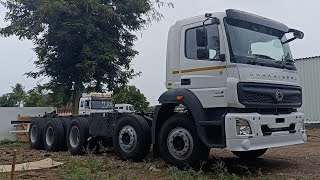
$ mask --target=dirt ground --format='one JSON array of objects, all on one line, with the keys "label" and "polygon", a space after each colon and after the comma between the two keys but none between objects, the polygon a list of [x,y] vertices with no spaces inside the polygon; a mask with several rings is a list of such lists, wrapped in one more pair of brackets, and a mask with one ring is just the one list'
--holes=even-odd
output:
[{"label": "dirt ground", "polygon": [[[266,154],[259,159],[251,162],[243,161],[237,158],[229,152],[225,150],[215,149],[211,150],[209,164],[213,165],[223,163],[230,173],[234,173],[243,179],[282,179],[286,180],[303,179],[320,179],[320,128],[308,127],[308,142],[305,144],[269,149]],[[119,160],[113,152],[110,151],[100,155],[99,158],[106,158],[111,164],[109,167],[108,172],[114,177],[119,177],[122,173],[133,174],[136,179],[169,179],[167,172],[167,167],[163,161],[159,159],[153,159],[150,157],[147,158],[146,162],[136,163],[127,162]],[[27,144],[13,144],[9,145],[0,145],[0,165],[11,165],[13,150],[18,149],[17,163],[21,163],[45,159],[49,157],[56,161],[67,162],[70,160],[71,156],[68,152],[59,152],[51,153],[44,151],[31,150]],[[42,170],[17,172],[16,177],[18,179],[59,179],[59,168],[54,168],[52,169],[46,169]],[[204,168],[204,175],[211,179],[215,178],[211,168]],[[11,173],[0,173],[0,179],[9,179]],[[84,161],[88,161],[87,156],[81,156],[80,159]],[[153,165],[155,170],[149,170]]]}]

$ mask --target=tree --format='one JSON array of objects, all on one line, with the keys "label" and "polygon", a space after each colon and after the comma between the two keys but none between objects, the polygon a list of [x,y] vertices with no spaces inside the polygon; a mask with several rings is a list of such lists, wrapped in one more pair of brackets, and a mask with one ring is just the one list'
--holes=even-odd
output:
[{"label": "tree", "polygon": [[130,66],[131,60],[139,53],[133,47],[133,43],[137,38],[133,31],[139,31],[154,20],[159,21],[162,17],[156,7],[166,6],[173,7],[172,3],[164,3],[157,0],[118,0],[113,3],[109,0],[8,0],[1,3],[9,10],[6,14],[5,19],[10,24],[0,30],[0,34],[6,36],[16,35],[21,39],[26,38],[33,41],[36,47],[35,49],[38,59],[35,63],[39,70],[38,72],[29,72],[27,75],[34,78],[41,76],[48,76],[51,80],[47,85],[53,92],[63,94],[70,94],[72,97],[73,111],[77,112],[78,105],[81,94],[84,90],[84,83],[95,83],[94,91],[99,92],[104,91],[103,86],[105,83],[108,90],[112,90],[127,83],[128,80],[138,75]]},{"label": "tree", "polygon": [[26,91],[25,93],[24,88],[22,84],[18,83],[14,86],[11,86],[13,92],[5,94],[0,97],[0,107],[17,107],[23,104],[26,96]]},{"label": "tree", "polygon": [[24,86],[22,84],[18,83],[17,82],[15,86],[11,86],[12,89],[12,93],[9,95],[12,96],[13,100],[16,101],[16,105],[21,106],[19,105],[23,104],[23,102],[26,96],[26,92],[24,90]]},{"label": "tree", "polygon": [[134,86],[127,86],[129,85],[121,87],[115,91],[113,95],[113,100],[114,100],[116,104],[122,104],[124,103],[131,104],[133,105],[135,110],[147,110],[149,103],[146,98],[140,91],[139,89],[138,89]]},{"label": "tree", "polygon": [[27,107],[43,107],[50,106],[48,102],[48,95],[45,91],[43,86],[39,85],[36,86],[36,87],[28,91],[27,95],[24,101],[24,106]]},{"label": "tree", "polygon": [[17,103],[15,99],[11,96],[11,93],[9,93],[2,95],[0,98],[0,107],[17,107]]}]

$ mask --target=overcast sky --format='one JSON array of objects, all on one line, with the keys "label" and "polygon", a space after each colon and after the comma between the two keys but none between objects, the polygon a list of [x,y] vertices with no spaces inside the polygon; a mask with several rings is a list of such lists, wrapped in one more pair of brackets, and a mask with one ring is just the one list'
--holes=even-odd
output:
[{"label": "overcast sky", "polygon": [[[305,34],[305,39],[291,43],[291,48],[294,58],[306,57],[320,55],[320,25],[318,19],[320,16],[320,1],[314,0],[308,0],[304,1],[298,0],[270,0],[266,1],[240,0],[171,0],[174,4],[176,8],[170,9],[164,8],[160,10],[165,17],[161,22],[155,23],[149,28],[141,33],[135,47],[140,53],[133,61],[133,66],[136,71],[141,71],[142,75],[134,79],[129,83],[136,85],[153,105],[157,104],[158,97],[166,90],[164,85],[165,81],[165,68],[166,47],[167,33],[170,27],[177,20],[203,14],[207,12],[220,12],[230,8],[242,10],[260,15],[282,22],[292,28],[302,30]],[[20,41],[15,37],[5,38],[0,36],[0,60],[1,64],[0,79],[0,94],[6,93],[12,90],[10,87],[19,82],[23,84],[27,90],[31,89],[38,83],[42,83],[47,82],[45,78],[35,80],[22,75],[25,73],[36,69],[33,62],[37,59],[32,49],[34,45],[29,41]],[[3,20],[5,12],[4,8],[0,6],[0,27],[3,27],[5,23]]]}]

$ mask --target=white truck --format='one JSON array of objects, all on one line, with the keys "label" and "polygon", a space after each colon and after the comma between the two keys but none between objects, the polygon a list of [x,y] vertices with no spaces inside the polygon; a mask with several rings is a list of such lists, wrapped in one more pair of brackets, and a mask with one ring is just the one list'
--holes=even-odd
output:
[{"label": "white truck", "polygon": [[117,110],[119,112],[124,112],[131,113],[135,112],[133,105],[129,104],[115,104],[115,110]]},{"label": "white truck", "polygon": [[112,100],[112,93],[91,93],[89,94],[83,93],[79,103],[79,115],[89,115],[92,113],[106,112],[110,112],[114,110],[114,104]]},{"label": "white truck", "polygon": [[[91,113],[90,116],[80,116],[72,117],[69,124],[65,128],[67,135],[66,141],[69,151],[73,154],[82,154],[83,150],[90,142],[91,137],[113,138],[113,147],[121,159],[140,161],[148,154],[151,144],[155,155],[159,154],[167,163],[181,168],[200,166],[201,162],[207,160],[210,148],[223,148],[231,151],[240,158],[252,159],[261,156],[270,148],[305,143],[307,139],[304,124],[304,114],[297,110],[302,104],[302,91],[288,42],[303,38],[303,33],[276,21],[241,11],[229,9],[224,12],[207,14],[179,21],[171,27],[168,38],[166,79],[167,91],[162,94],[159,99],[160,105],[156,106],[152,119],[137,114],[127,113],[120,113],[116,111]],[[45,141],[49,129],[59,129],[52,127],[52,118],[47,120],[43,134],[43,141],[46,147],[51,141]],[[186,109],[180,112],[174,111],[177,106],[182,106]],[[32,125],[30,145],[35,148],[33,140],[37,136],[32,136]],[[55,120],[56,125],[64,120]],[[57,130],[51,134],[58,135]],[[41,123],[35,121],[34,126]]]},{"label": "white truck", "polygon": [[122,113],[130,113],[134,112],[134,108],[133,105],[129,104],[114,104],[112,97],[112,93],[94,93],[86,94],[88,93],[83,93],[79,103],[79,110],[78,115],[89,115],[92,113],[102,113],[111,112],[115,110]]}]

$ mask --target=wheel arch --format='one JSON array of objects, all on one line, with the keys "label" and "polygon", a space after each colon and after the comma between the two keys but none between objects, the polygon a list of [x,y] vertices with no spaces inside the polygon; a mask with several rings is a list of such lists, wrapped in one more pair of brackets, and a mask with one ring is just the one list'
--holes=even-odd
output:
[{"label": "wheel arch", "polygon": [[[174,114],[174,109],[177,105],[181,104],[185,106],[189,109],[194,120],[196,125],[197,133],[199,137],[203,143],[210,147],[208,142],[203,128],[199,122],[207,121],[207,114],[201,103],[195,94],[191,91],[187,89],[173,89],[167,91],[161,95],[158,101],[161,105],[156,106],[152,127],[152,142],[155,146],[156,142],[156,136],[165,121]],[[178,98],[176,97],[181,96]]]}]

